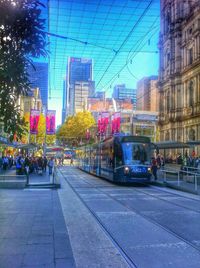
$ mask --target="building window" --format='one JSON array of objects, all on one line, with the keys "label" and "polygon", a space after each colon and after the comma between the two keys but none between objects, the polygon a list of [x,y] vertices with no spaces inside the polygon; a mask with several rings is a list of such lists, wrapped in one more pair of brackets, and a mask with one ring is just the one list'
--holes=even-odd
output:
[{"label": "building window", "polygon": [[165,135],[165,141],[169,141],[170,139],[169,131],[167,131]]},{"label": "building window", "polygon": [[194,92],[193,81],[190,81],[189,86],[189,106],[192,106],[194,103]]},{"label": "building window", "polygon": [[166,104],[166,108],[168,113],[170,110],[170,95],[171,94],[167,93]]},{"label": "building window", "polygon": [[192,64],[193,62],[193,48],[190,48],[188,51],[188,64]]},{"label": "building window", "polygon": [[189,132],[189,140],[190,140],[194,141],[195,139],[195,130],[194,129],[190,129]]}]

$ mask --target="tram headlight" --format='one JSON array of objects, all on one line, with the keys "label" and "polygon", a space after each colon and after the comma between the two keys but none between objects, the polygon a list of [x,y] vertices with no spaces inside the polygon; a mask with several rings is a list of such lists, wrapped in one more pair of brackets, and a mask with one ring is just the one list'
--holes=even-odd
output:
[{"label": "tram headlight", "polygon": [[149,166],[148,168],[148,172],[151,172],[151,168]]},{"label": "tram headlight", "polygon": [[125,166],[127,167],[124,167],[124,173],[127,174],[129,173],[129,167]]}]

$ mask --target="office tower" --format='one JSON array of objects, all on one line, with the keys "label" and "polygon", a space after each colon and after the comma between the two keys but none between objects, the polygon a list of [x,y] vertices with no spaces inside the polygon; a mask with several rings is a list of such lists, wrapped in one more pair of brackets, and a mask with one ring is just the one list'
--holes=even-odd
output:
[{"label": "office tower", "polygon": [[113,91],[113,95],[112,95],[114,99],[119,100],[125,100],[130,99],[135,106],[136,104],[136,89],[127,88],[125,84],[121,84],[119,85],[115,85]]},{"label": "office tower", "polygon": [[157,83],[158,77],[156,76],[151,76],[149,77],[145,77],[138,81],[137,86],[137,110],[148,111],[158,111],[158,106],[159,96],[158,92]]},{"label": "office tower", "polygon": [[96,91],[94,94],[94,98],[99,98],[97,99],[104,100],[105,98],[105,91]]},{"label": "office tower", "polygon": [[88,98],[90,95],[91,97],[94,92],[94,82],[92,81],[88,82],[75,82],[74,87],[75,100],[74,103],[74,112],[76,113],[82,111],[87,110],[88,102]]},{"label": "office tower", "polygon": [[48,63],[35,62],[33,63],[34,67],[31,65],[29,65],[28,72],[31,85],[32,88],[39,88],[40,90],[41,97],[43,106],[46,106],[44,107],[48,108]]},{"label": "office tower", "polygon": [[62,107],[62,125],[65,121],[66,117],[66,80],[63,80],[63,92]]},{"label": "office tower", "polygon": [[[76,91],[75,93],[76,88],[79,92],[79,88],[78,85],[75,89],[75,86],[76,82],[82,82],[80,83],[86,82],[90,82],[92,81],[93,76],[92,71],[92,60],[90,59],[81,58],[69,57],[68,62],[67,71],[67,75],[66,88],[67,86],[66,95],[66,116],[73,115],[75,112],[75,99]],[[94,86],[91,82],[90,87],[89,92],[90,90],[89,95],[95,92],[93,87]]]}]

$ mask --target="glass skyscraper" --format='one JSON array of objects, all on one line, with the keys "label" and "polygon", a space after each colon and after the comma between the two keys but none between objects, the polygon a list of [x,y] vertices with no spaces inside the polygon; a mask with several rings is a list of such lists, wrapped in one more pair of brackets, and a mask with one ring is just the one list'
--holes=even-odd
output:
[{"label": "glass skyscraper", "polygon": [[42,101],[42,105],[45,106],[46,110],[48,107],[48,63],[35,62],[33,63],[34,67],[31,64],[28,69],[29,78],[31,85],[32,88],[39,88],[40,90],[41,97]]},{"label": "glass skyscraper", "polygon": [[78,82],[91,82],[93,78],[92,67],[92,60],[90,59],[81,58],[69,57],[68,61],[67,70],[66,88],[67,87],[66,93],[66,109],[63,106],[63,110],[66,110],[66,114],[66,116],[75,114],[75,88],[76,90],[75,84]]}]

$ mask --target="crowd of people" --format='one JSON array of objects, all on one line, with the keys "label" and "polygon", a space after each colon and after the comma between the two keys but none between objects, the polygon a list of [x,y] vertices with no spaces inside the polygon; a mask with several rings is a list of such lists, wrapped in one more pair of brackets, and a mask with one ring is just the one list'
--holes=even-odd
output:
[{"label": "crowd of people", "polygon": [[4,156],[0,157],[0,170],[6,171],[10,169],[14,166],[16,167],[16,173],[17,175],[21,175],[33,173],[41,175],[47,171],[47,166],[50,174],[52,174],[52,170],[56,161],[53,157],[49,158],[48,160],[46,156],[39,157],[31,156],[25,156],[21,154],[19,154],[14,157],[12,156]]},{"label": "crowd of people", "polygon": [[152,174],[154,175],[154,179],[157,180],[157,170],[165,166],[165,162],[167,164],[176,164],[180,165],[182,170],[189,167],[191,168],[195,168],[200,169],[200,155],[199,157],[193,149],[192,153],[185,152],[184,156],[180,153],[179,152],[176,156],[172,156],[170,153],[165,159],[161,154],[157,154],[157,156],[152,158],[151,168],[152,170]]},{"label": "crowd of people", "polygon": [[166,157],[165,162],[168,163],[175,163],[184,166],[192,167],[196,168],[200,168],[200,156],[197,155],[195,151],[190,152],[192,153],[185,152],[185,154],[177,153],[177,155],[174,155],[174,156],[170,154]]},{"label": "crowd of people", "polygon": [[[11,169],[14,165],[16,168],[16,174],[19,175],[29,174],[33,173],[41,175],[46,172],[48,167],[48,171],[50,175],[52,172],[54,165],[61,166],[65,165],[64,164],[64,157],[52,157],[48,158],[45,156],[38,157],[34,156],[29,156],[21,154],[19,154],[15,156],[14,157],[10,155],[0,157],[0,170],[1,170],[5,171]],[[73,166],[73,158],[71,158],[69,164]]]}]

